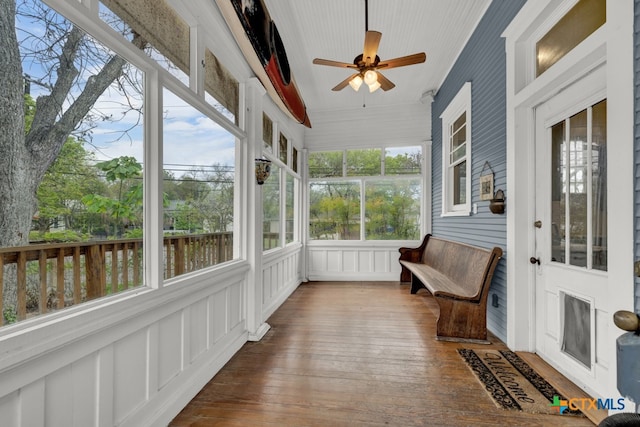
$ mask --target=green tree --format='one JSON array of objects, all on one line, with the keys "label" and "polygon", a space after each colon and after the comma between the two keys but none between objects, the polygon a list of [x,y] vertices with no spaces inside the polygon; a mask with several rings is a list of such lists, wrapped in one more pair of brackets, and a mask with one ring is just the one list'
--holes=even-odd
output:
[{"label": "green tree", "polygon": [[122,156],[111,160],[97,163],[96,167],[105,173],[106,181],[113,184],[112,189],[114,193],[112,197],[96,194],[90,194],[83,197],[82,201],[86,206],[88,211],[105,215],[113,227],[112,234],[116,236],[121,236],[127,227],[141,224],[142,220],[143,189],[142,182],[142,166],[134,157]]},{"label": "green tree", "polygon": [[93,154],[86,151],[82,142],[70,136],[63,146],[58,157],[45,174],[37,192],[38,209],[36,217],[39,233],[47,232],[56,220],[62,219],[66,230],[73,229],[79,231],[82,227],[80,214],[85,210],[81,202],[84,195],[91,193],[103,193],[107,188],[99,179],[95,169],[89,163],[93,158]]}]

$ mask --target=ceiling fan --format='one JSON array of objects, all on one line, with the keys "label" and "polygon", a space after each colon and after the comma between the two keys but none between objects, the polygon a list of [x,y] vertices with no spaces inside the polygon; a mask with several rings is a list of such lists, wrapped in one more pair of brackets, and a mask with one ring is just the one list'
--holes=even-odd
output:
[{"label": "ceiling fan", "polygon": [[334,87],[332,91],[339,91],[349,85],[356,91],[358,91],[363,82],[367,84],[371,93],[380,88],[386,91],[394,88],[396,85],[377,70],[382,69],[389,69],[426,62],[426,54],[423,52],[387,60],[381,61],[377,53],[378,48],[382,34],[377,31],[368,31],[368,0],[365,0],[365,36],[363,53],[356,56],[352,63],[348,63],[324,59],[316,58],[313,60],[313,64],[353,69],[357,71]]}]

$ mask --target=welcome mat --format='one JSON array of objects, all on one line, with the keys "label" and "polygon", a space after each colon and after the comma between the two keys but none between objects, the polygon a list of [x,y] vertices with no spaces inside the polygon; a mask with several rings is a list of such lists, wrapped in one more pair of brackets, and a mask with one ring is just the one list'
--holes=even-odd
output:
[{"label": "welcome mat", "polygon": [[567,405],[566,399],[552,386],[515,353],[507,350],[484,350],[458,349],[459,353],[477,378],[484,386],[498,407],[510,410],[518,410],[531,413],[546,414],[556,414],[584,416],[579,410],[571,410]]}]

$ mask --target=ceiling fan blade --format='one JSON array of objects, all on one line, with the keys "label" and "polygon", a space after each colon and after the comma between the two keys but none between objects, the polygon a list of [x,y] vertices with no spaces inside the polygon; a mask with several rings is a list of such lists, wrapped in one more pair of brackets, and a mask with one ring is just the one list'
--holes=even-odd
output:
[{"label": "ceiling fan blade", "polygon": [[317,58],[313,59],[313,64],[329,66],[344,68],[351,68],[356,69],[358,68],[355,64],[336,61]]},{"label": "ceiling fan blade", "polygon": [[382,73],[378,72],[377,73],[378,79],[377,79],[381,86],[379,87],[385,91],[387,91],[394,88],[395,84],[385,77]]},{"label": "ceiling fan blade", "polygon": [[423,52],[419,53],[396,58],[384,61],[380,61],[376,68],[383,68],[387,69],[405,66],[421,63],[426,61],[426,54]]},{"label": "ceiling fan blade", "polygon": [[[382,34],[376,31],[367,31],[365,37],[363,53],[363,59],[368,65],[374,63],[377,53],[378,48]],[[368,61],[367,58],[371,58]]]},{"label": "ceiling fan blade", "polygon": [[359,75],[361,73],[355,73],[344,80],[342,81],[331,90],[334,91],[339,91],[345,88],[353,78]]}]

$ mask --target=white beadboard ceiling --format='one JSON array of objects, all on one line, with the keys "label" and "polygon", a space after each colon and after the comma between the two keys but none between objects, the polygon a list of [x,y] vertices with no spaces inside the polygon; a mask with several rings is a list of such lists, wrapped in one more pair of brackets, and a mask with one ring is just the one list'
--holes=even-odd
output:
[{"label": "white beadboard ceiling", "polygon": [[264,0],[271,16],[277,26],[283,40],[293,75],[313,120],[313,112],[337,111],[361,108],[364,102],[368,106],[386,106],[418,103],[425,92],[438,89],[487,8],[491,0],[368,0],[369,17],[368,22],[369,30],[381,31],[382,36],[378,52],[381,61],[425,51],[427,58],[425,63],[383,71],[384,75],[396,84],[395,88],[386,92],[379,90],[371,95],[364,84],[357,93],[348,86],[338,93],[330,89],[350,75],[352,70],[311,64],[315,57],[351,63],[363,49],[365,30],[365,0]]}]

